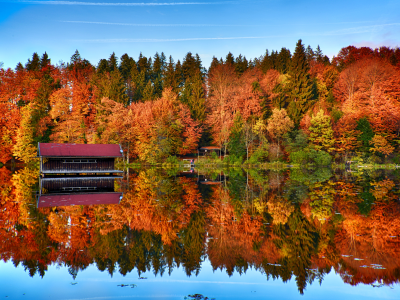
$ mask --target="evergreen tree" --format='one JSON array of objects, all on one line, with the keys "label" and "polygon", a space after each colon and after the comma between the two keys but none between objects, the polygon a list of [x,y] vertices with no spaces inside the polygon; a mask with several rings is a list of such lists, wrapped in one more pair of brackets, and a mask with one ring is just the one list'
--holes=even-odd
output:
[{"label": "evergreen tree", "polygon": [[319,45],[318,45],[316,49],[315,56],[315,57],[318,62],[323,62],[324,55],[323,54],[321,49]]},{"label": "evergreen tree", "polygon": [[143,91],[143,95],[142,100],[145,101],[149,101],[154,100],[154,87],[151,81],[152,80],[149,80]]},{"label": "evergreen tree", "polygon": [[132,81],[131,88],[132,97],[132,101],[137,102],[142,100],[142,94],[146,84],[145,77],[145,71],[139,72],[138,69],[135,67],[131,69],[131,71],[130,76]]},{"label": "evergreen tree", "polygon": [[42,55],[42,57],[40,61],[40,67],[41,69],[49,65],[50,63],[50,58],[49,60],[48,56],[46,52]]},{"label": "evergreen tree", "polygon": [[175,77],[177,85],[177,94],[179,94],[180,90],[183,85],[184,81],[182,69],[182,66],[180,60],[178,60],[175,66]]},{"label": "evergreen tree", "polygon": [[84,59],[81,58],[80,54],[77,49],[74,54],[71,56],[70,63],[68,63],[67,68],[70,70],[74,70],[72,69],[78,70],[82,70],[89,67],[93,67],[92,66],[88,60]]},{"label": "evergreen tree", "polygon": [[98,66],[97,67],[97,73],[99,73],[110,72],[109,65],[108,66],[108,61],[105,59],[101,59],[99,62]]},{"label": "evergreen tree", "polygon": [[80,54],[78,50],[76,50],[74,54],[71,56],[70,63],[73,64],[78,63],[82,60]]},{"label": "evergreen tree", "polygon": [[248,61],[247,60],[245,56],[243,56],[240,54],[235,60],[235,69],[236,73],[240,75],[244,73],[249,67]]},{"label": "evergreen tree", "polygon": [[155,79],[153,84],[154,90],[154,97],[156,98],[160,98],[162,95],[163,90],[162,79],[161,74],[159,77]]},{"label": "evergreen tree", "polygon": [[213,55],[212,61],[209,68],[208,73],[209,74],[211,74],[213,69],[219,65],[220,65],[220,61],[214,56]]},{"label": "evergreen tree", "polygon": [[230,52],[229,52],[226,57],[225,62],[227,64],[229,64],[234,65],[235,63],[235,59],[232,53]]},{"label": "evergreen tree", "polygon": [[108,63],[109,71],[112,72],[116,70],[118,70],[118,59],[115,54],[114,51],[110,56],[108,60]]},{"label": "evergreen tree", "polygon": [[198,73],[196,76],[186,81],[181,94],[180,99],[182,103],[186,104],[189,108],[193,119],[198,121],[201,123],[205,120],[205,109],[206,111],[205,102],[205,95],[203,85],[203,81],[201,75]]},{"label": "evergreen tree", "polygon": [[25,67],[27,70],[28,71],[39,71],[40,69],[40,59],[37,53],[35,51],[32,56],[32,60],[28,59],[28,61],[25,66]]},{"label": "evergreen tree", "polygon": [[283,92],[287,95],[289,105],[288,106],[288,112],[295,124],[298,125],[303,115],[311,108],[315,101],[316,97],[316,90],[315,85],[308,73],[309,67],[306,57],[306,54],[301,39],[297,43],[295,51],[291,61],[291,65],[289,71],[289,80]]},{"label": "evergreen tree", "polygon": [[151,58],[147,59],[147,57],[143,56],[141,52],[140,54],[137,63],[138,71],[141,72],[143,71],[145,75],[145,77],[146,83],[150,78],[150,74],[151,70],[152,62]]},{"label": "evergreen tree", "polygon": [[290,65],[291,55],[290,50],[287,49],[283,47],[277,56],[276,61],[276,70],[284,74],[286,74],[288,71]]},{"label": "evergreen tree", "polygon": [[157,52],[154,57],[154,60],[152,68],[152,75],[151,75],[153,82],[158,78],[162,76],[164,69],[166,64],[165,57],[164,53],[161,53],[161,57]]},{"label": "evergreen tree", "polygon": [[243,126],[243,122],[240,112],[235,115],[233,126],[232,125],[228,146],[228,150],[230,154],[235,156],[238,158],[242,158],[246,153],[246,149],[243,137],[242,130]]},{"label": "evergreen tree", "polygon": [[271,60],[269,52],[269,50],[267,49],[265,54],[262,59],[260,64],[261,70],[264,72],[262,73],[266,73],[268,70],[273,68],[273,65],[271,64]]},{"label": "evergreen tree", "polygon": [[356,129],[360,131],[362,133],[358,135],[357,136],[357,140],[361,142],[361,151],[368,153],[370,152],[371,145],[371,141],[373,138],[375,134],[368,120],[365,117],[358,120]]},{"label": "evergreen tree", "polygon": [[16,67],[15,69],[18,73],[19,72],[24,70],[24,67],[21,62],[19,62]]},{"label": "evergreen tree", "polygon": [[128,57],[130,56],[127,54],[125,54],[121,56],[121,62],[119,68],[119,70],[121,74],[125,81],[127,81],[130,76],[130,75],[132,68],[136,68],[136,63],[132,57]]},{"label": "evergreen tree", "polygon": [[182,84],[184,84],[186,80],[187,80],[193,77],[197,76],[198,73],[202,74],[202,67],[200,58],[197,53],[195,58],[190,51],[188,52],[183,61],[182,66],[182,76],[183,81]]},{"label": "evergreen tree", "polygon": [[123,104],[126,106],[128,105],[128,98],[126,90],[126,86],[123,79],[121,74],[118,69],[110,73],[107,72],[103,73],[98,73],[95,79],[98,88],[99,94],[99,99],[106,97],[110,99]]},{"label": "evergreen tree", "polygon": [[169,62],[168,62],[164,71],[162,84],[164,88],[168,88],[168,87],[172,88],[173,92],[178,93],[179,89],[179,85],[180,83],[178,78],[177,77],[174,60],[173,59],[171,55],[169,58]]},{"label": "evergreen tree", "polygon": [[309,45],[305,51],[306,58],[307,62],[312,62],[310,61],[314,60],[315,56],[315,54],[313,50],[310,45]]}]

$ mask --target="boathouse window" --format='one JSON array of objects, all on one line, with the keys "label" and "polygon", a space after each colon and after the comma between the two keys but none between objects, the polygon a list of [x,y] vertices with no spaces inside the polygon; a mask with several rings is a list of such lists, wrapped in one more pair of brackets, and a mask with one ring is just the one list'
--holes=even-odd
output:
[{"label": "boathouse window", "polygon": [[64,158],[63,163],[97,163],[97,160],[95,159],[65,159]]}]

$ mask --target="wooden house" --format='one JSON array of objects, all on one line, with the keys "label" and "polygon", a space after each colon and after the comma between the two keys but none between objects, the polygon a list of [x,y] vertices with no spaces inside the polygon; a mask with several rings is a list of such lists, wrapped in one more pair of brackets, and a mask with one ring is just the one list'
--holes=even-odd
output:
[{"label": "wooden house", "polygon": [[200,148],[199,147],[198,153],[199,157],[205,156],[203,157],[210,156],[211,156],[214,151],[216,153],[219,158],[222,154],[221,148],[216,146],[205,146]]},{"label": "wooden house", "polygon": [[115,167],[115,158],[123,158],[123,152],[119,145],[113,144],[71,144],[49,143],[38,143],[38,156],[40,159],[40,171],[42,175],[49,174],[88,174],[121,173],[124,171],[116,170]]}]

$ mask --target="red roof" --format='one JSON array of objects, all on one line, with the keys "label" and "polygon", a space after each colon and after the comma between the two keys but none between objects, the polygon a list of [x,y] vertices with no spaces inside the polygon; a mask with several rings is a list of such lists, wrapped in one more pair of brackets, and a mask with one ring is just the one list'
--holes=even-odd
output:
[{"label": "red roof", "polygon": [[88,205],[111,204],[119,204],[122,193],[94,193],[92,194],[71,194],[59,195],[61,194],[55,195],[45,195],[39,196],[38,208],[45,207],[65,206],[82,205]]},{"label": "red roof", "polygon": [[120,146],[116,144],[72,144],[50,143],[39,143],[38,148],[38,156],[47,157],[122,157],[122,154]]},{"label": "red roof", "polygon": [[201,147],[200,150],[220,150],[221,148],[217,146],[204,146],[206,147]]}]

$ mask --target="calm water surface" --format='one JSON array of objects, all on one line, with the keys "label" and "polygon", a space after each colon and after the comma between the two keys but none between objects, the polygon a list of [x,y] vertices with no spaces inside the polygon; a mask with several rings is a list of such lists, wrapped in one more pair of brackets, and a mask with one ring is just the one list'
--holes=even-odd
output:
[{"label": "calm water surface", "polygon": [[199,294],[197,299],[297,299],[400,299],[399,285],[400,271],[400,173],[380,170],[356,172],[334,171],[328,169],[273,172],[234,169],[211,172],[180,172],[173,170],[147,169],[132,171],[122,179],[111,180],[106,178],[49,178],[39,181],[38,170],[24,168],[15,173],[3,167],[0,171],[0,283],[0,298],[15,299],[123,299],[127,298],[192,299],[189,295]]}]

